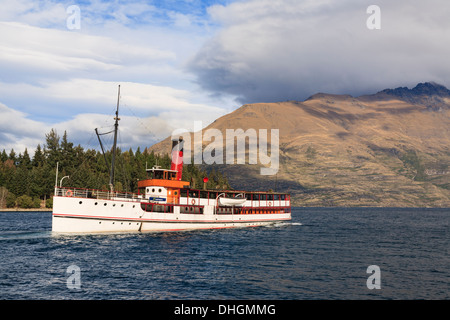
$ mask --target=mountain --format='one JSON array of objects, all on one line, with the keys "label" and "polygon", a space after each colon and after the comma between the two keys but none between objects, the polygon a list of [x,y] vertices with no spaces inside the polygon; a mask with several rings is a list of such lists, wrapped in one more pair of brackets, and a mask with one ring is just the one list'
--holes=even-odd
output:
[{"label": "mountain", "polygon": [[[279,153],[280,165],[278,173],[272,176],[261,176],[258,165],[213,165],[226,174],[234,189],[249,190],[273,190],[290,192],[296,206],[363,206],[450,207],[450,90],[439,84],[429,82],[419,84],[412,89],[404,88],[386,89],[375,94],[357,97],[319,93],[303,101],[290,101],[275,103],[258,103],[244,105],[235,111],[220,118],[204,129],[218,129],[225,135],[226,129],[279,129]],[[161,153],[170,151],[170,137],[150,149]]]}]

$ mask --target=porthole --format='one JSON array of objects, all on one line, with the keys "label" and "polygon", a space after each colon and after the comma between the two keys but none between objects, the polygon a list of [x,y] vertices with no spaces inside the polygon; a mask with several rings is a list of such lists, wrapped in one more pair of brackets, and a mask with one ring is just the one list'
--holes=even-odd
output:
[{"label": "porthole", "polygon": [[123,205],[125,204],[121,204],[121,207],[125,206]]},{"label": "porthole", "polygon": [[107,203],[104,203],[104,206],[107,206]]},{"label": "porthole", "polygon": [[93,204],[98,205],[98,203],[96,202]]},{"label": "porthole", "polygon": [[82,201],[79,201],[79,204],[82,204]]},{"label": "porthole", "polygon": [[99,221],[99,224],[101,224],[101,221]]},{"label": "porthole", "polygon": [[113,204],[113,207],[117,206],[115,205],[117,204]]},{"label": "porthole", "polygon": [[162,191],[162,189],[158,189],[158,192],[161,193]]},{"label": "porthole", "polygon": [[152,190],[152,193],[156,192],[155,191],[154,187]]}]

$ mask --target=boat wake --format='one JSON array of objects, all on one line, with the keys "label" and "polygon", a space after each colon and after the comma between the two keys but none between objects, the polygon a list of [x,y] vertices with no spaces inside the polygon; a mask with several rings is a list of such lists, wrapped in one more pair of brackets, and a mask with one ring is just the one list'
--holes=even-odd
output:
[{"label": "boat wake", "polygon": [[2,231],[4,232],[0,232],[0,241],[11,240],[27,240],[32,239],[47,238],[51,237],[52,233],[51,231]]},{"label": "boat wake", "polygon": [[282,221],[284,222],[276,222],[272,224],[265,226],[268,227],[276,227],[293,226],[301,226],[302,224],[303,223],[295,222],[286,222]]}]

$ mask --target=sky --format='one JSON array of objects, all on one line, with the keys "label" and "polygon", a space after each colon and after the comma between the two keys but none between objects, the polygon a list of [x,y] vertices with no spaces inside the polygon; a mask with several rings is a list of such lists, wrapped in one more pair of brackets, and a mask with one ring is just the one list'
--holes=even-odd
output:
[{"label": "sky", "polygon": [[[147,147],[167,137],[177,128],[193,129],[195,121],[202,121],[203,126],[247,103],[303,100],[318,92],[358,95],[374,93],[384,89],[402,86],[412,87],[420,82],[433,81],[450,87],[450,4],[444,0],[419,1],[415,0],[234,0],[102,1],[0,0],[0,150],[23,152],[26,147],[31,155],[38,144],[45,144],[45,136],[53,127],[61,137],[66,130],[69,140],[86,148],[99,148],[94,129],[104,132],[111,130],[116,106],[118,84],[121,88],[119,145],[124,149]],[[376,17],[366,9],[375,4],[380,10]],[[368,20],[378,23],[376,29],[368,27]]]}]

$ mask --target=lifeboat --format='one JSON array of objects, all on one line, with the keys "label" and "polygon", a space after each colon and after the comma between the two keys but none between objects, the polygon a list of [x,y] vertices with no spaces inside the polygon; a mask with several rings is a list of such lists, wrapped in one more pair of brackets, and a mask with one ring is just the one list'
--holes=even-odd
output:
[{"label": "lifeboat", "polygon": [[220,197],[225,194],[221,194],[220,196],[219,194],[218,201],[219,205],[224,206],[243,206],[246,201],[246,197],[245,199],[242,194],[238,195],[239,196],[232,198],[230,198]]}]

